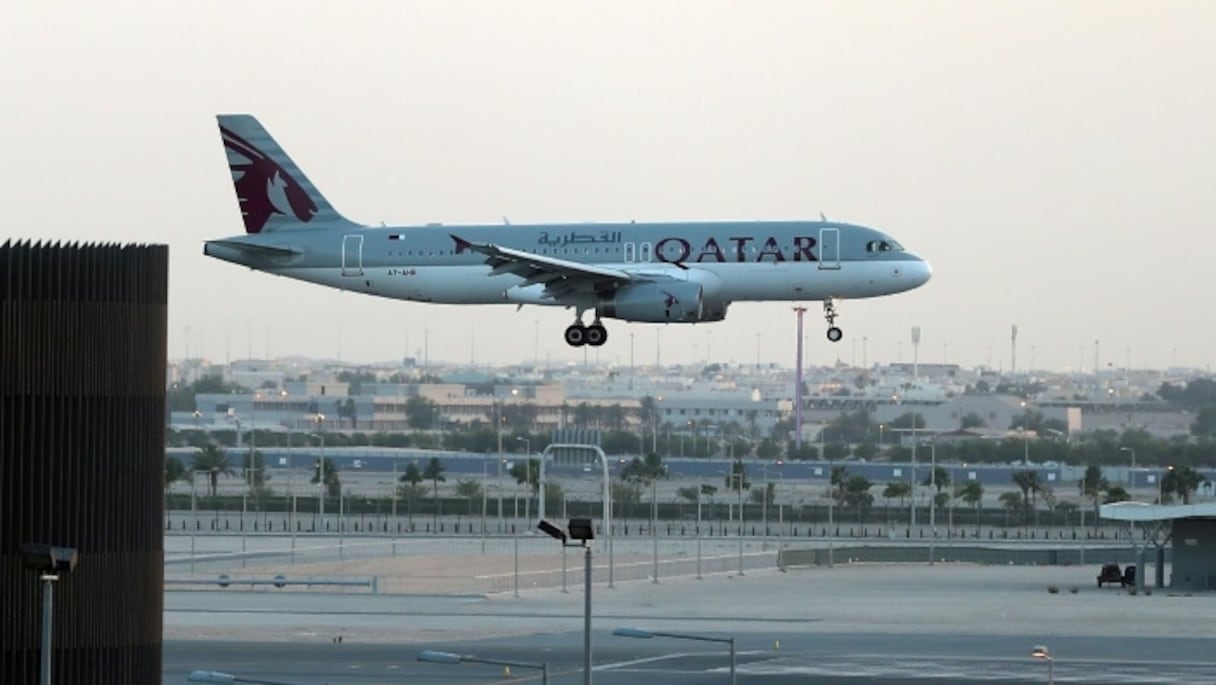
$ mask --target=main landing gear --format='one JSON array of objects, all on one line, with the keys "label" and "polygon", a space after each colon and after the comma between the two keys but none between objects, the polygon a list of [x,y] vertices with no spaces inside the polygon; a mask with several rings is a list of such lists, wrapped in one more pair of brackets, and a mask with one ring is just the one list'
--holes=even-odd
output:
[{"label": "main landing gear", "polygon": [[581,319],[576,319],[575,323],[565,329],[564,335],[565,341],[569,346],[576,347],[587,345],[596,347],[604,345],[608,338],[607,331],[598,318],[589,326],[583,326]]},{"label": "main landing gear", "polygon": [[838,342],[843,338],[843,333],[842,329],[834,325],[836,319],[838,315],[836,308],[835,299],[829,299],[823,301],[824,316],[829,326],[826,333],[828,340],[832,342]]}]

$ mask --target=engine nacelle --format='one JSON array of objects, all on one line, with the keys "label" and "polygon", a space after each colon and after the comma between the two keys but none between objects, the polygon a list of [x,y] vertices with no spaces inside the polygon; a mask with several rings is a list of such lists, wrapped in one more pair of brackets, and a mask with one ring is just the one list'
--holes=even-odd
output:
[{"label": "engine nacelle", "polygon": [[611,295],[602,297],[597,307],[597,314],[602,317],[615,318],[630,321],[654,323],[698,322],[703,320],[702,289],[701,284],[684,281],[661,281],[641,283],[620,288]]}]

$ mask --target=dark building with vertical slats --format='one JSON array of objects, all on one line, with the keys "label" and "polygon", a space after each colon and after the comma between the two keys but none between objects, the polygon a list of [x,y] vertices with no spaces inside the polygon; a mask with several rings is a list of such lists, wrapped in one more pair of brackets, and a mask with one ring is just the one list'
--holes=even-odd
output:
[{"label": "dark building with vertical slats", "polygon": [[0,246],[0,683],[33,683],[39,680],[41,585],[36,572],[23,567],[19,551],[21,544],[43,543],[78,548],[80,564],[55,585],[52,682],[68,684],[160,683],[162,676],[163,544],[163,503],[168,247],[150,246],[33,244],[9,241]]}]

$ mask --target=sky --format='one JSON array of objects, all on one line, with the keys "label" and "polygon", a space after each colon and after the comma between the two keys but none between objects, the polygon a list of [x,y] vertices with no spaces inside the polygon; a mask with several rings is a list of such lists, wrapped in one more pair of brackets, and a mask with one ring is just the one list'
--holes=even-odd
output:
[{"label": "sky", "polygon": [[1017,367],[1059,371],[1213,365],[1215,270],[1205,261],[1216,220],[1216,52],[1210,45],[1216,2],[914,2],[206,2],[8,3],[0,16],[0,125],[0,190],[6,218],[0,239],[169,244],[170,250],[169,355],[229,360],[302,355],[359,364],[415,356],[435,362],[665,364],[707,361],[793,365],[797,337],[792,303],[735,304],[723,323],[664,326],[606,320],[611,338],[602,349],[568,348],[560,336],[573,314],[562,308],[427,305],[367,297],[251,271],[202,256],[202,242],[243,232],[214,118],[219,111],[256,114],[341,213],[367,224],[629,221],[832,219],[878,227],[933,264],[934,280],[909,294],[840,303],[843,342],[827,343],[819,303],[808,303],[805,336],[807,364],[912,361],[911,328],[920,327],[919,360],[1010,369],[1012,325],[1018,326]]}]

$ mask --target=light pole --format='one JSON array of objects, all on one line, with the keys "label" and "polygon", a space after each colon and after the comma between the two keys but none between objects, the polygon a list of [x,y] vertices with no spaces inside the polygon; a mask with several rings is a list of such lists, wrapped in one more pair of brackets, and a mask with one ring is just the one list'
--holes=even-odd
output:
[{"label": "light pole", "polygon": [[1134,471],[1136,467],[1136,453],[1134,448],[1128,447],[1121,447],[1120,452],[1129,452],[1131,457],[1131,466],[1128,479],[1129,489],[1134,489],[1135,485],[1135,480]]},{"label": "light pole", "polygon": [[736,660],[735,637],[723,638],[692,634],[653,631],[645,629],[628,627],[620,627],[613,630],[613,636],[647,639],[658,637],[725,643],[730,645],[730,681],[732,685],[736,684]]},{"label": "light pole", "polygon": [[44,544],[23,544],[20,549],[24,566],[38,572],[43,585],[43,598],[41,636],[40,685],[51,685],[53,610],[54,584],[58,581],[61,574],[71,572],[78,563],[78,554],[76,548],[60,547]]},{"label": "light pole", "polygon": [[[544,461],[543,454],[539,465],[538,478],[538,519],[545,519],[545,476]],[[530,439],[522,436],[514,438],[517,443],[523,443],[525,452],[526,480],[526,487],[531,490],[530,473],[530,461],[531,456]],[[526,499],[526,513],[529,508]]]},{"label": "light pole", "polygon": [[1024,413],[1022,430],[1024,441],[1024,466],[1029,466],[1028,451],[1029,429],[1029,410],[1027,402],[1024,400],[1020,402]]},{"label": "light pole", "polygon": [[325,472],[324,453],[325,439],[323,430],[325,417],[324,413],[317,413],[313,419],[317,426],[320,443],[320,456],[318,462],[317,472],[319,489],[318,494],[319,508],[319,515],[323,522],[325,499]]},{"label": "light pole", "polygon": [[930,523],[931,535],[929,543],[929,566],[935,565],[935,546],[936,532],[935,519],[937,492],[936,473],[936,443],[931,441],[931,464],[930,487]]},{"label": "light pole", "polygon": [[1045,660],[1048,665],[1048,685],[1053,685],[1053,670],[1054,660],[1050,652],[1046,646],[1042,645],[1037,645],[1033,647],[1031,655],[1033,658]]},{"label": "light pole", "polygon": [[538,524],[539,529],[562,543],[563,549],[568,546],[582,547],[584,555],[584,685],[592,685],[592,645],[591,641],[592,593],[592,554],[590,542],[594,539],[594,530],[591,518],[571,518],[565,531],[544,519]]},{"label": "light pole", "polygon": [[540,669],[542,676],[542,685],[548,685],[548,674],[547,663],[530,663],[479,657],[472,655],[466,655],[430,650],[425,650],[417,657],[418,661],[443,664],[458,664],[463,662],[499,665],[509,667]]},{"label": "light pole", "polygon": [[281,681],[275,681],[247,678],[237,675],[215,671],[195,670],[188,674],[187,679],[188,682],[208,683],[232,683],[258,685],[295,685]]}]

